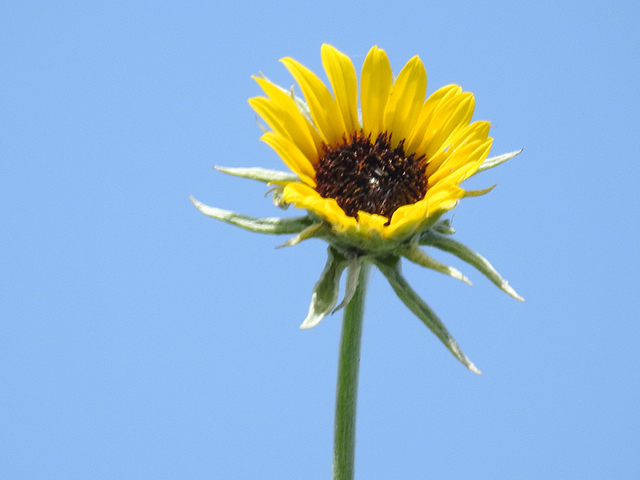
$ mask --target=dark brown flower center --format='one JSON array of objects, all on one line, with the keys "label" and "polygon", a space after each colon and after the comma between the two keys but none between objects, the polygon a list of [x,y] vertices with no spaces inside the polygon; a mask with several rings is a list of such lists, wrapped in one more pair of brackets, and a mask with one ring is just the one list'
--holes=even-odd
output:
[{"label": "dark brown flower center", "polygon": [[423,199],[427,191],[426,164],[424,155],[417,157],[415,153],[405,156],[403,139],[394,149],[391,145],[391,134],[384,133],[379,134],[375,141],[371,143],[371,136],[364,136],[362,132],[354,132],[349,138],[331,145],[322,144],[324,154],[315,166],[318,193],[325,198],[334,198],[347,215],[356,217],[359,210],[374,214],[382,215],[390,219],[392,215],[399,207],[417,202]]}]

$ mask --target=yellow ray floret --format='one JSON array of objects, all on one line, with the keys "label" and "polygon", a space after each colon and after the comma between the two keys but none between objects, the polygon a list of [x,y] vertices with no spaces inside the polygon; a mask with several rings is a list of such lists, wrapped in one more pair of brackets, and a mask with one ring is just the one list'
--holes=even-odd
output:
[{"label": "yellow ray floret", "polygon": [[[283,198],[285,202],[309,211],[329,223],[334,233],[385,239],[401,239],[418,231],[433,218],[454,207],[465,194],[459,184],[473,174],[488,155],[492,141],[489,135],[489,123],[484,121],[470,123],[476,104],[473,95],[456,85],[444,86],[425,99],[428,76],[420,58],[416,56],[409,60],[394,80],[389,60],[384,50],[373,47],[365,58],[360,79],[361,121],[358,114],[358,83],[354,66],[348,57],[326,43],[321,50],[322,60],[331,89],[310,70],[291,58],[281,60],[299,85],[308,107],[307,115],[302,111],[294,96],[263,78],[254,77],[267,96],[251,98],[248,102],[271,129],[261,138],[274,149],[290,169],[298,175],[301,181],[284,184]],[[396,209],[391,218],[363,211],[354,216],[347,215],[334,198],[325,198],[316,191],[316,165],[324,154],[323,146],[333,146],[350,141],[351,135],[361,132],[373,141],[381,134],[387,134],[392,148],[396,148],[402,141],[405,156],[423,157],[426,164],[427,189],[423,199]]]}]

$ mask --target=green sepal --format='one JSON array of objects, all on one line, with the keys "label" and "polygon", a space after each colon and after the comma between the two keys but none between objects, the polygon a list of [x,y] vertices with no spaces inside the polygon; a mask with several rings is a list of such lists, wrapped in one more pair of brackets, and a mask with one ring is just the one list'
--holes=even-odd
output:
[{"label": "green sepal", "polygon": [[307,120],[311,125],[315,124],[311,113],[309,107],[306,102],[299,97],[295,95],[294,87],[293,84],[288,92],[290,96],[294,101],[299,110],[302,114]]},{"label": "green sepal", "polygon": [[441,321],[433,311],[418,295],[411,287],[401,273],[400,257],[396,255],[390,255],[383,258],[379,257],[375,258],[374,262],[389,282],[395,292],[403,302],[440,340],[451,353],[464,365],[470,370],[475,373],[480,374],[480,371],[462,351],[457,343],[453,338]]},{"label": "green sepal", "polygon": [[273,170],[256,167],[242,168],[225,167],[219,166],[214,166],[214,169],[226,174],[239,177],[251,179],[266,183],[290,182],[295,181],[299,181],[299,177],[295,174],[291,172],[284,172]]},{"label": "green sepal", "polygon": [[427,254],[416,245],[413,243],[402,248],[399,252],[400,254],[412,262],[424,267],[429,268],[462,281],[470,285],[472,285],[468,278],[455,268],[438,261]]},{"label": "green sepal", "polygon": [[260,76],[267,81],[277,88],[291,97],[294,101],[297,107],[306,119],[312,124],[314,123],[310,110],[306,102],[299,97],[295,95],[294,87],[293,84],[289,90],[288,90],[272,82],[260,71]]},{"label": "green sepal", "polygon": [[519,154],[524,150],[520,148],[520,150],[485,159],[478,169],[474,174],[480,173],[491,168],[493,168],[513,158]]},{"label": "green sepal", "polygon": [[287,210],[289,208],[289,204],[284,201],[283,187],[277,186],[270,189],[265,193],[265,197],[270,193],[272,193],[272,201],[275,206],[283,210]]},{"label": "green sepal", "polygon": [[359,277],[362,265],[361,260],[355,258],[350,261],[347,271],[345,295],[342,301],[332,312],[332,314],[349,304],[355,293],[359,282]]},{"label": "green sepal", "polygon": [[456,231],[451,225],[451,220],[449,219],[445,219],[438,222],[434,225],[431,228],[440,233],[447,235],[451,235],[455,233]]},{"label": "green sepal", "polygon": [[277,247],[275,248],[282,248],[296,245],[302,241],[311,238],[320,236],[328,228],[325,223],[316,223],[311,225],[305,229],[296,236],[289,239],[285,242]]},{"label": "green sepal", "polygon": [[508,283],[483,256],[472,250],[459,242],[434,231],[427,231],[421,235],[419,243],[422,245],[432,246],[452,254],[475,267],[499,288],[517,300],[524,301]]},{"label": "green sepal", "polygon": [[269,234],[296,234],[301,232],[310,226],[314,222],[311,218],[307,216],[284,218],[273,217],[259,218],[243,215],[230,211],[208,206],[203,204],[191,197],[189,197],[196,208],[205,215],[240,227],[255,232]]},{"label": "green sepal", "polygon": [[350,261],[333,247],[329,246],[327,250],[328,254],[327,262],[318,282],[314,286],[311,302],[308,315],[301,325],[300,329],[308,329],[315,326],[327,315],[331,313],[337,301],[338,296],[340,279],[343,271],[349,265]]},{"label": "green sepal", "polygon": [[465,190],[464,197],[465,198],[471,197],[475,197],[487,194],[495,188],[497,184],[495,184],[492,186],[484,189],[478,190]]},{"label": "green sepal", "polygon": [[258,126],[263,133],[267,133],[268,131],[268,130],[262,123],[258,117],[257,115],[255,119]]}]

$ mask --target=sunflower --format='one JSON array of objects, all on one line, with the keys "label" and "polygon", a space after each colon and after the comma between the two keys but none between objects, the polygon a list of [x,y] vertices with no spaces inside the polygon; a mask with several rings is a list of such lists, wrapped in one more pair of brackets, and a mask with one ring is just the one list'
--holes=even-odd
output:
[{"label": "sunflower", "polygon": [[296,174],[298,180],[278,182],[282,188],[282,201],[307,211],[330,225],[332,232],[358,246],[375,244],[390,247],[432,225],[443,213],[453,208],[466,193],[459,184],[475,173],[488,155],[492,142],[487,121],[470,122],[476,105],[473,95],[456,85],[444,86],[425,99],[428,76],[422,62],[417,55],[409,60],[394,80],[389,60],[384,50],[374,46],[364,59],[359,90],[354,66],[349,57],[325,43],[321,49],[322,61],[333,92],[308,68],[288,57],[281,60],[296,81],[306,101],[306,106],[291,91],[287,92],[264,77],[253,77],[267,96],[250,98],[249,103],[271,130],[264,133],[261,139],[276,151],[290,170]]},{"label": "sunflower", "polygon": [[[332,91],[311,71],[288,56],[281,60],[297,82],[305,100],[296,97],[293,87],[287,91],[262,76],[253,76],[266,95],[249,99],[249,103],[268,126],[261,139],[276,151],[291,173],[258,168],[216,168],[225,173],[274,185],[273,203],[282,208],[292,205],[307,211],[303,216],[256,218],[202,204],[191,197],[193,204],[206,215],[255,232],[274,234],[297,234],[282,245],[287,247],[313,237],[328,241],[326,265],[313,289],[308,314],[300,328],[313,328],[325,317],[344,307],[343,323],[339,351],[334,434],[333,478],[352,479],[354,474],[356,404],[365,295],[371,266],[377,266],[400,300],[422,321],[463,365],[473,372],[481,373],[464,353],[436,314],[411,287],[401,272],[401,258],[469,283],[469,279],[456,269],[429,256],[420,246],[434,247],[451,254],[473,266],[506,293],[519,300],[523,300],[484,257],[454,239],[449,219],[439,219],[463,197],[484,195],[494,188],[466,192],[459,184],[478,172],[492,168],[518,155],[521,150],[487,159],[492,142],[487,121],[471,122],[475,104],[473,95],[452,84],[441,88],[426,99],[427,72],[418,56],[411,58],[394,79],[386,52],[374,46],[363,61],[359,94],[355,69],[350,59],[329,44],[321,48],[322,60]],[[342,301],[336,308],[342,275],[346,269],[345,293]]]},{"label": "sunflower", "polygon": [[[407,305],[461,362],[473,371],[478,371],[460,349],[438,317],[408,284],[401,272],[401,258],[471,284],[458,269],[430,257],[419,246],[429,246],[445,251],[472,265],[502,290],[518,300],[523,300],[484,257],[452,238],[455,231],[442,215],[456,206],[460,198],[483,195],[493,189],[466,191],[459,184],[472,175],[496,166],[518,155],[519,151],[487,159],[493,139],[489,137],[490,124],[486,121],[471,122],[475,105],[474,96],[454,84],[442,87],[425,99],[427,82],[426,71],[418,55],[409,60],[394,80],[388,57],[382,49],[373,46],[364,60],[359,89],[354,66],[349,57],[325,43],[321,48],[322,60],[332,91],[315,74],[298,62],[288,57],[281,60],[298,84],[305,100],[261,76],[253,77],[266,95],[248,99],[249,103],[268,126],[261,139],[276,151],[291,172],[287,173],[259,168],[216,168],[222,172],[274,185],[274,203],[282,208],[291,205],[307,211],[304,216],[283,218],[256,218],[205,205],[192,198],[194,205],[204,214],[255,232],[274,234],[297,234],[282,245],[290,246],[311,238],[321,238],[329,243],[327,264],[313,290],[309,313],[300,328],[312,328],[328,315],[343,307],[348,308],[371,265],[375,265],[385,276],[400,299]],[[342,273],[347,270],[344,300],[336,308]]]}]

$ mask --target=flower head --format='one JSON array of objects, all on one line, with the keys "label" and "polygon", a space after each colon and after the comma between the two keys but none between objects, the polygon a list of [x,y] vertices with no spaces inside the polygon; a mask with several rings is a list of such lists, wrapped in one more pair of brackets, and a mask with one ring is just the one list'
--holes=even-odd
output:
[{"label": "flower head", "polygon": [[[272,130],[263,135],[262,140],[273,148],[299,179],[282,183],[284,203],[303,208],[330,224],[332,232],[356,246],[386,249],[433,224],[442,213],[454,207],[465,194],[459,183],[476,172],[489,153],[492,141],[488,136],[490,124],[484,120],[470,123],[475,103],[473,95],[454,85],[442,87],[425,100],[427,81],[425,69],[418,55],[409,60],[394,81],[389,61],[385,51],[374,46],[365,58],[358,90],[355,68],[349,58],[326,43],[322,48],[322,60],[333,92],[311,71],[290,57],[281,60],[296,80],[305,98],[309,110],[300,109],[296,97],[284,91],[263,77],[254,77],[267,96],[249,99],[250,104]],[[361,117],[358,113],[358,92],[360,97]]]},{"label": "flower head", "polygon": [[[450,237],[455,232],[447,220],[439,220],[442,214],[455,207],[461,198],[483,195],[493,189],[466,191],[459,184],[472,175],[496,166],[516,156],[519,151],[487,159],[492,142],[489,121],[471,122],[475,103],[473,95],[454,85],[443,86],[426,99],[426,72],[419,56],[412,57],[394,80],[386,53],[375,46],[364,59],[359,92],[355,69],[350,59],[333,47],[325,44],[322,48],[322,61],[333,92],[311,71],[290,57],[281,60],[296,80],[306,101],[262,77],[253,77],[267,96],[253,97],[248,101],[271,130],[264,133],[261,139],[275,150],[292,173],[279,172],[257,168],[216,168],[225,173],[275,184],[274,203],[282,208],[290,205],[307,210],[307,215],[290,218],[255,218],[204,205],[192,198],[194,205],[206,215],[256,232],[276,234],[297,234],[282,246],[290,246],[312,237],[322,238],[329,243],[327,264],[314,288],[308,315],[300,328],[314,327],[328,314],[349,304],[357,289],[361,271],[367,271],[370,264],[375,264],[400,298],[465,366],[480,373],[465,355],[437,316],[402,277],[400,262],[402,258],[471,284],[461,272],[427,255],[419,246],[431,246],[452,254],[475,267],[507,294],[522,300],[485,258]],[[336,309],[341,276],[347,270],[345,298]]]}]

